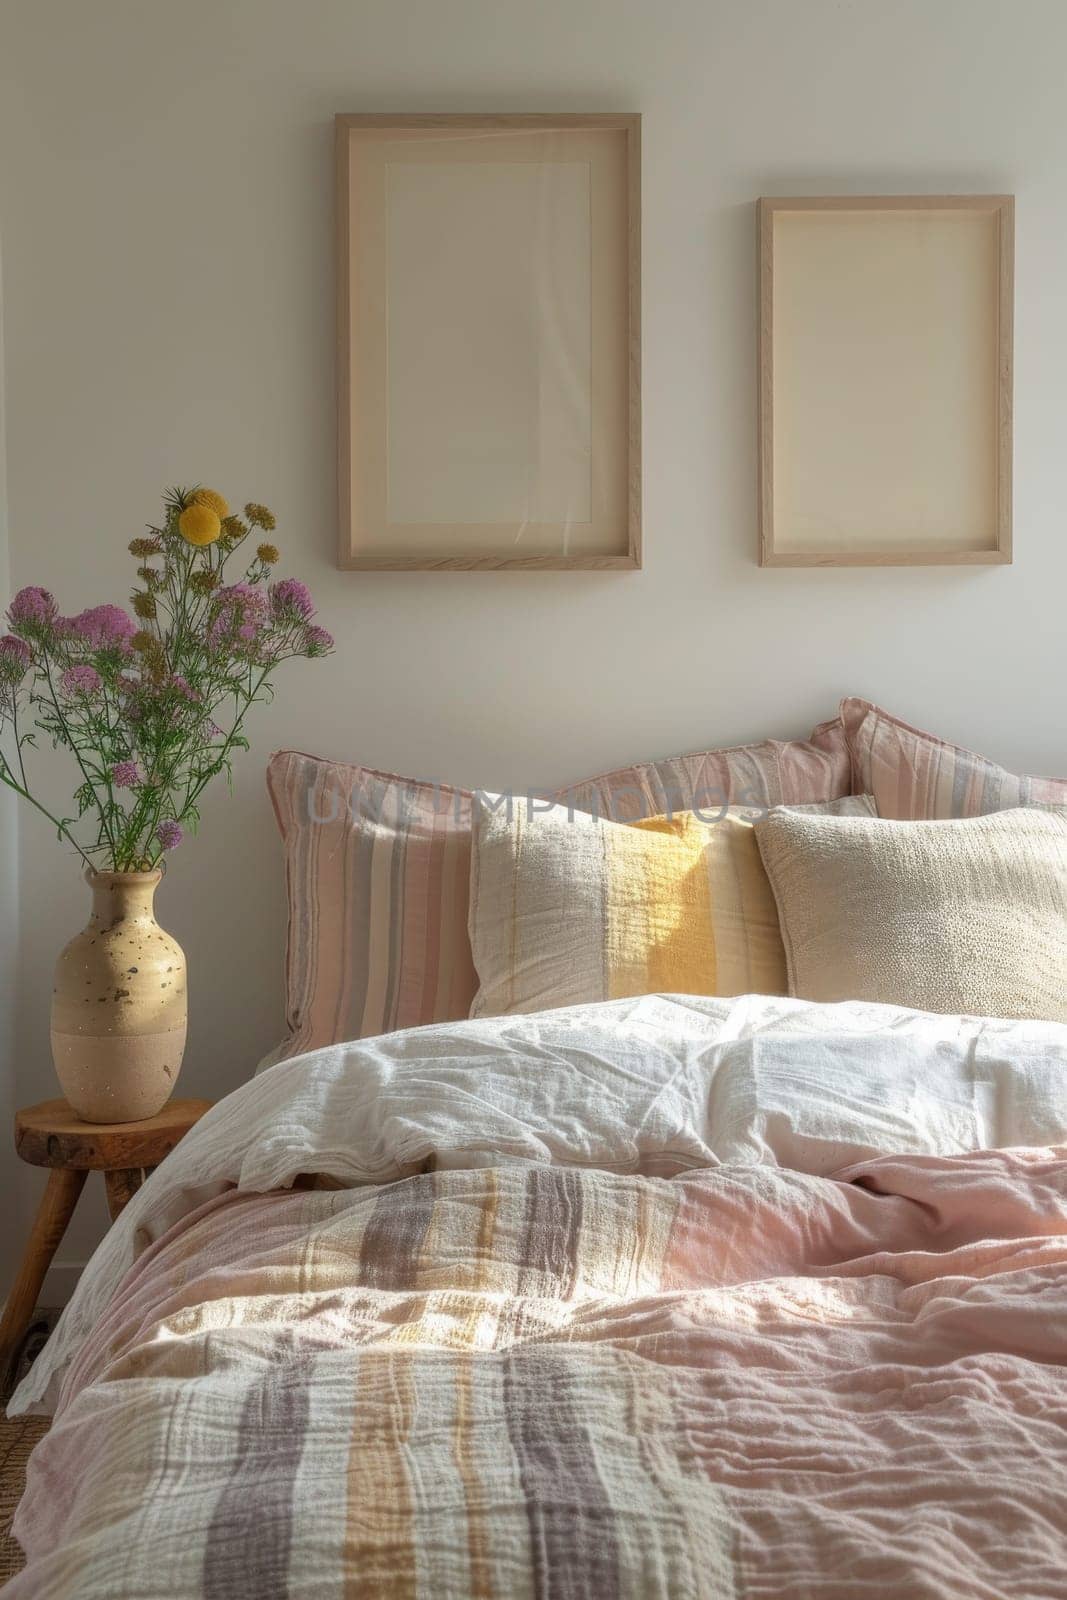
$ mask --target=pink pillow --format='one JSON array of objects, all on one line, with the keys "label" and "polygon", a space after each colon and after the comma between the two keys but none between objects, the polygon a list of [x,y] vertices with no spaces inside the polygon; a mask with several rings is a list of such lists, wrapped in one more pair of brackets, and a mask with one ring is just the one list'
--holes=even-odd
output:
[{"label": "pink pillow", "polygon": [[862,698],[846,698],[839,707],[851,754],[853,792],[873,794],[880,817],[901,820],[962,818],[1028,805],[1067,806],[1067,779],[1016,776],[983,757],[913,727]]},{"label": "pink pillow", "polygon": [[837,717],[816,727],[808,739],[788,741],[766,740],[757,743],[684,755],[623,768],[569,786],[561,795],[577,808],[617,821],[633,821],[694,808],[710,817],[728,806],[762,807],[778,804],[820,803],[849,795],[849,760],[841,720]]},{"label": "pink pillow", "polygon": [[[472,792],[283,750],[270,759],[267,782],[284,845],[289,914],[286,978],[287,1035],[264,1065],[331,1043],[468,1015],[477,986],[468,931]],[[807,741],[775,741],[646,763],[583,782],[557,796],[579,808],[624,821],[689,807],[712,816],[727,805],[827,802],[849,793],[849,764],[841,722],[821,724]]]}]

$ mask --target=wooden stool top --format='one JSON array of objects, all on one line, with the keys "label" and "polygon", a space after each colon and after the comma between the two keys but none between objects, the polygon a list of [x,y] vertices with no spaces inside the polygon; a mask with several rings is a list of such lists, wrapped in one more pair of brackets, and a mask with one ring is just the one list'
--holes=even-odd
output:
[{"label": "wooden stool top", "polygon": [[197,1099],[173,1099],[156,1115],[142,1121],[98,1125],[80,1119],[64,1099],[54,1099],[17,1111],[15,1118],[15,1147],[20,1158],[32,1165],[73,1170],[117,1171],[157,1166],[197,1121],[212,1107],[212,1101]]}]

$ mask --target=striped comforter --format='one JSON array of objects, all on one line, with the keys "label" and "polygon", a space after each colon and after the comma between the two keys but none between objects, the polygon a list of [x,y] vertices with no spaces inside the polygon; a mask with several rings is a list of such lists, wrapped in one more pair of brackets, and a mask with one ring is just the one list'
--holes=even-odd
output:
[{"label": "striped comforter", "polygon": [[[7,1592],[15,1600],[231,1600],[369,1600],[373,1597],[671,1597],[898,1599],[1067,1595],[1067,1149],[876,1151],[812,1171],[779,1164],[773,1148],[814,1149],[766,1125],[758,1158],[675,1160],[672,1174],[610,1170],[610,1113],[592,1065],[626,1016],[629,1040],[647,1007],[598,1007],[564,1051],[565,1017],[541,1025],[537,1050],[563,1093],[545,1110],[539,1087],[514,1088],[509,1115],[530,1125],[536,1097],[544,1140],[587,1139],[591,1163],[463,1157],[437,1123],[448,1166],[357,1186],[257,1192],[246,1181],[264,1162],[277,1172],[309,1155],[293,1108],[325,1069],[312,1058],[275,1069],[249,1087],[269,1111],[269,1124],[246,1115],[234,1163],[243,1185],[203,1197],[208,1168],[222,1172],[226,1106],[172,1158],[128,1210],[133,1259],[85,1339],[62,1345],[55,1425],[34,1453],[16,1527],[29,1563]],[[709,1096],[712,1069],[759,1037],[762,1065],[791,1030],[796,1047],[795,1120],[802,1131],[822,1108],[823,1151],[846,1144],[844,1122],[831,1129],[813,1061],[833,1078],[825,1025],[836,1008],[788,1008],[745,1018],[709,1006],[709,1024],[730,1046],[706,1065],[705,1099],[740,1138],[724,1085]],[[948,1019],[930,1071],[976,1075],[991,1037],[998,1041],[999,1098],[971,1089],[983,1125],[1012,1080],[1039,1126],[1067,1113],[1067,1090],[1039,1105],[1033,1032]],[[851,1058],[854,1074],[896,1042],[901,1094],[921,1122],[927,1115],[907,1050],[932,1020],[870,1007]],[[358,1135],[332,1125],[317,1138],[328,1168],[370,1162]],[[634,1089],[647,1128],[669,1092],[650,1048],[647,1082]],[[433,1081],[465,1082],[458,1042],[506,1036],[470,1023],[446,1036],[455,1063]],[[410,1036],[412,1076],[429,1104],[428,1034]],[[1067,1030],[1049,1026],[1044,1064],[1062,1069]],[[492,1102],[501,1070],[482,1058],[483,1093]],[[374,1078],[366,1045],[347,1064]],[[859,1113],[859,1145],[878,1141]],[[393,1094],[405,1076],[392,1059]]]}]

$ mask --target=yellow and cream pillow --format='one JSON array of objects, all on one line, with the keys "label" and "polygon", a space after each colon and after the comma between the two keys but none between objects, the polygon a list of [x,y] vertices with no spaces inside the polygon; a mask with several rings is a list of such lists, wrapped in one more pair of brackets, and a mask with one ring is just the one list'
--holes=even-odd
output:
[{"label": "yellow and cream pillow", "polygon": [[[470,935],[478,984],[471,1016],[505,1015],[659,992],[723,995],[787,992],[787,974],[775,903],[754,836],[752,811],[732,810],[711,821],[689,812],[622,825],[560,807],[533,812],[522,802],[509,808],[503,798],[496,809],[480,806],[474,817],[471,883]],[[851,797],[813,808],[871,816],[874,805],[867,797]]]}]

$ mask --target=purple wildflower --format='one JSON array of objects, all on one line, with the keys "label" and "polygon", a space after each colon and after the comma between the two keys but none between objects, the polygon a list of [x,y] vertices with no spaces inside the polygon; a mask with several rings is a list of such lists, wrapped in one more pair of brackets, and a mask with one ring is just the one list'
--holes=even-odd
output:
[{"label": "purple wildflower", "polygon": [[79,664],[69,667],[62,675],[60,682],[63,690],[70,695],[93,695],[101,689],[101,677],[93,667]]},{"label": "purple wildflower", "polygon": [[182,829],[174,819],[165,819],[157,826],[156,835],[163,849],[168,852],[181,844],[183,836]]},{"label": "purple wildflower", "polygon": [[55,600],[50,592],[38,586],[29,586],[22,589],[13,597],[8,612],[8,621],[13,630],[49,627],[56,623],[57,609]]},{"label": "purple wildflower", "polygon": [[316,625],[308,628],[305,635],[305,642],[308,655],[314,656],[324,654],[331,650],[335,644],[332,636],[326,629]]},{"label": "purple wildflower", "polygon": [[232,606],[238,605],[242,608],[263,611],[265,604],[263,591],[255,585],[241,582],[228,586],[217,591],[216,601],[219,605]]},{"label": "purple wildflower", "polygon": [[142,781],[140,770],[136,761],[130,760],[125,760],[113,764],[111,771],[111,780],[114,787],[120,789],[131,789],[137,787]]},{"label": "purple wildflower", "polygon": [[116,648],[125,651],[129,649],[130,641],[137,630],[137,623],[120,607],[110,604],[104,604],[84,610],[70,621],[70,630],[74,636],[94,650]]},{"label": "purple wildflower", "polygon": [[286,578],[272,585],[270,590],[271,610],[274,617],[281,621],[306,620],[314,614],[315,607],[308,587],[300,580],[293,578]]},{"label": "purple wildflower", "polygon": [[185,677],[175,673],[169,680],[169,687],[183,698],[191,702],[196,702],[201,698],[198,692],[192,688]]},{"label": "purple wildflower", "polygon": [[244,647],[246,653],[254,646],[267,621],[267,604],[263,590],[243,582],[219,590],[216,595],[214,615],[208,629],[208,641],[210,648],[217,651],[238,645]]},{"label": "purple wildflower", "polygon": [[0,637],[0,681],[15,684],[22,680],[31,663],[31,653],[27,644],[16,636],[10,634]]}]

